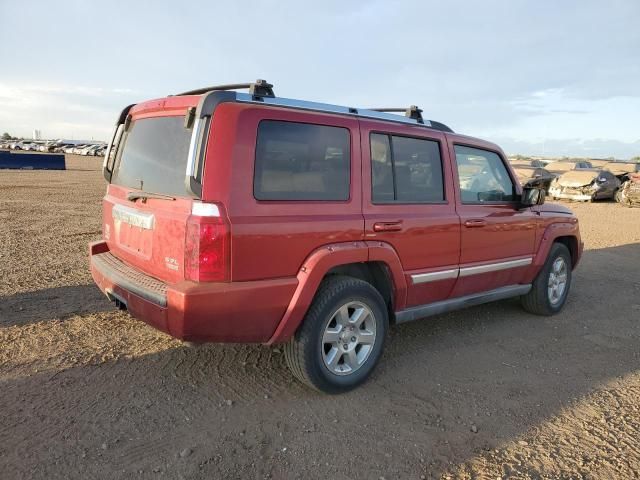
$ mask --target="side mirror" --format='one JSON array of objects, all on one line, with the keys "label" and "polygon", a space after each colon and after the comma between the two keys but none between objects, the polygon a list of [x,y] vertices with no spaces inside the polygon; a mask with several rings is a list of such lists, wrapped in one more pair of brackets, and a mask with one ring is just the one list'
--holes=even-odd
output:
[{"label": "side mirror", "polygon": [[530,207],[536,205],[540,205],[544,203],[545,199],[545,192],[543,189],[534,187],[524,187],[520,203],[523,208]]}]

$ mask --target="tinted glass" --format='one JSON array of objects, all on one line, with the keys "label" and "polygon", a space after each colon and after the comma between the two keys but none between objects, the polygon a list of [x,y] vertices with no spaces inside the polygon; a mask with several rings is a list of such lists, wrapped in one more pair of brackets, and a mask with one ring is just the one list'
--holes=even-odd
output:
[{"label": "tinted glass", "polygon": [[188,150],[192,131],[184,128],[184,117],[159,117],[133,121],[125,135],[117,153],[116,166],[111,180],[113,184],[155,193],[179,196],[186,196],[185,178]]},{"label": "tinted glass", "polygon": [[443,173],[439,146],[438,142],[429,140],[380,134],[372,134],[370,139],[371,147],[372,171],[372,199],[374,203],[398,202],[403,203],[422,203],[444,201]]},{"label": "tinted glass", "polygon": [[254,182],[254,195],[257,200],[322,200],[343,201],[349,199],[350,171],[350,134],[348,129],[343,128],[269,120],[260,122],[258,129]]},{"label": "tinted glass", "polygon": [[372,199],[374,203],[392,202],[395,198],[394,191],[393,168],[391,158],[391,149],[388,135],[376,134],[372,134],[370,140],[372,167]]},{"label": "tinted glass", "polygon": [[516,193],[515,188],[506,168],[500,157],[495,153],[479,149],[455,145],[455,150],[462,202],[470,203],[514,201]]},{"label": "tinted glass", "polygon": [[444,200],[442,169],[439,146],[437,142],[433,141],[411,138],[392,136],[394,169],[396,182],[396,200],[403,202],[431,202]]}]

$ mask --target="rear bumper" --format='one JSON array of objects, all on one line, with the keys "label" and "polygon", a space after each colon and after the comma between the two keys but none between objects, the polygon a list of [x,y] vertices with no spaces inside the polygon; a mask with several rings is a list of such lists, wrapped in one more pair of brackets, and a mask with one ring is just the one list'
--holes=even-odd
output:
[{"label": "rear bumper", "polygon": [[90,264],[92,276],[96,284],[112,301],[128,310],[131,315],[160,330],[180,339],[197,342],[217,342],[266,343],[271,337],[283,316],[297,287],[297,278],[290,278],[245,282],[213,283],[199,283],[184,281],[173,284],[166,284],[126,265],[111,254],[105,242],[90,243]]}]

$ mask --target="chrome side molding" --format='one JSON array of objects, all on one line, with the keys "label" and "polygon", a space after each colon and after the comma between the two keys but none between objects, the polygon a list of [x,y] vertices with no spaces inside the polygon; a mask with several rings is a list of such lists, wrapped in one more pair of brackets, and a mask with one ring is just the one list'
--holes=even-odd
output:
[{"label": "chrome side molding", "polygon": [[412,281],[413,284],[417,284],[449,279],[457,278],[459,273],[459,269],[457,267],[456,269],[444,270],[430,273],[418,274],[411,275]]},{"label": "chrome side molding", "polygon": [[411,279],[413,284],[418,284],[474,275],[515,268],[531,265],[534,257],[527,257],[527,258],[512,260],[477,266],[450,269],[427,273],[417,274],[412,274]]},{"label": "chrome side molding", "polygon": [[531,265],[533,258],[531,257],[516,260],[501,262],[485,265],[460,268],[460,277],[464,277],[479,274],[486,273],[520,267]]}]

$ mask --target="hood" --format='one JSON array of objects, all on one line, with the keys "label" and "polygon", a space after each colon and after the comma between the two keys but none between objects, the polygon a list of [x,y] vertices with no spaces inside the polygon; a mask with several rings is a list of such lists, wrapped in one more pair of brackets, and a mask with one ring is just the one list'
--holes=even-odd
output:
[{"label": "hood", "polygon": [[557,173],[570,171],[575,168],[575,164],[571,162],[552,162],[547,164],[545,168],[551,172],[557,172]]},{"label": "hood", "polygon": [[567,187],[580,187],[588,185],[592,183],[595,178],[599,175],[599,171],[595,170],[575,170],[564,173],[560,176],[557,181],[560,186]]},{"label": "hood", "polygon": [[602,167],[608,170],[615,175],[623,175],[628,173],[635,172],[636,168],[636,164],[634,163],[611,162]]}]

